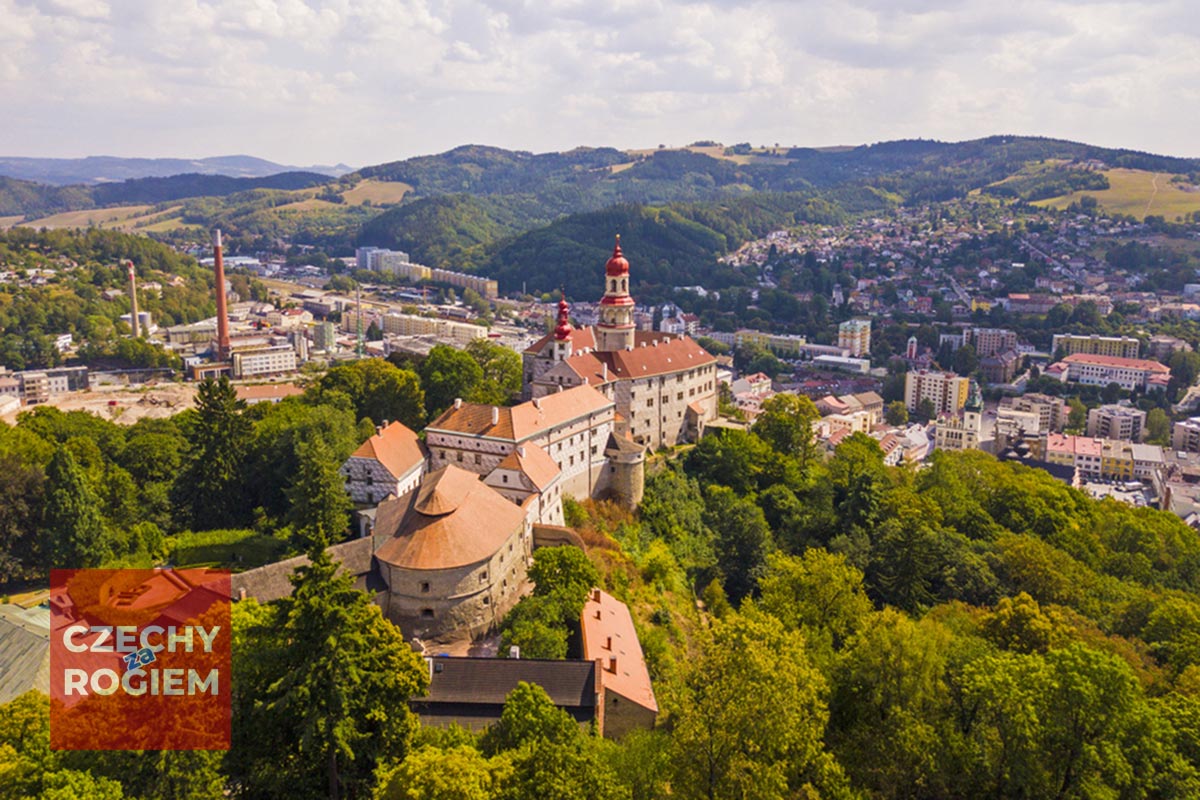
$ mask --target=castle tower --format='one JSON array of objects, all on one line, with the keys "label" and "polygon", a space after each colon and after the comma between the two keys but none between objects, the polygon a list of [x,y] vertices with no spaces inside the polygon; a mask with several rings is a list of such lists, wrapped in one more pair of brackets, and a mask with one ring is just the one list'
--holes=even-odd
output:
[{"label": "castle tower", "polygon": [[568,358],[572,353],[571,335],[573,331],[569,318],[569,307],[564,294],[561,298],[558,307],[558,316],[553,345],[553,358],[555,362],[561,362]]},{"label": "castle tower", "polygon": [[629,292],[629,263],[623,256],[620,245],[619,235],[617,235],[613,254],[606,264],[605,291],[600,303],[599,322],[595,327],[596,350],[603,352],[609,352],[632,349],[634,345],[634,301]]}]

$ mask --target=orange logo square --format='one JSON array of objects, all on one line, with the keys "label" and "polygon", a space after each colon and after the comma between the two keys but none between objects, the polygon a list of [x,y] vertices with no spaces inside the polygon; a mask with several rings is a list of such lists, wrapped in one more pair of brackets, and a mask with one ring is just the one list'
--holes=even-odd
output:
[{"label": "orange logo square", "polygon": [[51,640],[50,644],[51,746],[57,750],[228,750],[230,745],[231,690],[230,572],[204,569],[99,569],[91,570],[51,570]]}]

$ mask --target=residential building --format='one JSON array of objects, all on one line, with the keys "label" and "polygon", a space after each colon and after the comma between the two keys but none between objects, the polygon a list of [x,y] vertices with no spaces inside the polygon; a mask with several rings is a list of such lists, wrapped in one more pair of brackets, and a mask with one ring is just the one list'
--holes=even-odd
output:
[{"label": "residential building", "polygon": [[1176,337],[1165,335],[1155,335],[1149,340],[1148,355],[1161,363],[1168,364],[1172,355],[1177,352],[1192,352],[1192,346],[1186,341]]},{"label": "residential building", "polygon": [[346,480],[346,488],[355,504],[373,506],[390,496],[401,497],[416,488],[425,471],[426,453],[416,433],[400,422],[384,423],[347,460],[339,470]]},{"label": "residential building", "polygon": [[1011,330],[995,328],[969,328],[964,333],[964,343],[971,344],[980,358],[984,358],[997,355],[1010,350],[1016,351],[1018,344],[1017,334]]},{"label": "residential building", "polygon": [[1056,365],[1066,369],[1060,373],[1066,381],[1092,385],[1104,386],[1114,382],[1123,389],[1143,391],[1154,389],[1165,389],[1170,379],[1170,370],[1160,362],[1111,356],[1077,353],[1068,356]]},{"label": "residential building", "polygon": [[622,254],[619,242],[605,267],[605,290],[598,324],[576,329],[570,324],[568,303],[560,301],[557,328],[525,351],[523,355],[525,396],[545,398],[567,387],[592,386],[612,401],[622,422],[621,433],[627,432],[633,442],[654,449],[698,440],[705,425],[717,418],[716,358],[689,337],[636,330],[631,316],[635,304],[629,293],[629,263]]},{"label": "residential building", "polygon": [[771,350],[779,355],[788,356],[795,358],[803,355],[806,343],[806,337],[797,335],[775,334],[749,329],[740,329],[734,335],[734,344],[738,347],[749,345],[753,345]]},{"label": "residential building", "polygon": [[1172,433],[1172,449],[1185,452],[1200,453],[1200,417],[1193,417],[1186,420],[1174,423]]},{"label": "residential building", "polygon": [[921,370],[906,373],[905,404],[910,412],[917,412],[922,400],[928,399],[933,403],[935,414],[954,414],[964,407],[968,397],[970,383],[969,379],[953,373]]},{"label": "residential building", "polygon": [[1056,334],[1052,340],[1051,354],[1058,354],[1061,350],[1064,356],[1079,354],[1111,356],[1126,359],[1135,359],[1139,356],[1140,341],[1132,337],[1109,337],[1094,335]]},{"label": "residential building", "polygon": [[336,349],[336,328],[332,322],[322,321],[313,328],[314,349],[330,353]]},{"label": "residential building", "polygon": [[850,356],[859,357],[870,354],[871,323],[870,319],[851,319],[840,324],[838,331],[838,347],[848,351]]},{"label": "residential building", "polygon": [[1001,352],[983,357],[980,361],[980,372],[984,381],[990,384],[1006,384],[1012,382],[1016,375],[1021,362],[1021,355],[1014,349],[1009,349]]},{"label": "residential building", "polygon": [[465,342],[488,337],[488,329],[484,326],[431,317],[394,313],[382,315],[381,326],[383,333],[404,336],[434,336]]},{"label": "residential building", "polygon": [[1011,399],[1011,407],[1014,411],[1029,412],[1037,415],[1038,423],[1037,433],[1053,432],[1060,432],[1065,428],[1068,416],[1068,412],[1063,400],[1049,395],[1037,393],[1029,393]]},{"label": "residential building", "polygon": [[246,378],[295,372],[298,364],[296,351],[290,344],[232,352],[232,373],[234,378]]},{"label": "residential building", "polygon": [[1146,412],[1131,406],[1117,405],[1103,405],[1088,411],[1086,435],[1100,438],[1138,442],[1142,441],[1146,420]]}]

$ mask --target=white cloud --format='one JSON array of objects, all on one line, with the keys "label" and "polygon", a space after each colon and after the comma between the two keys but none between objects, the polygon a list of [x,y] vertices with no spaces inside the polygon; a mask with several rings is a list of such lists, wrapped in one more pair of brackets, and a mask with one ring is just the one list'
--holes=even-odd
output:
[{"label": "white cloud", "polygon": [[473,142],[535,150],[560,149],[583,143],[632,147],[706,139],[807,145],[868,142],[901,136],[968,138],[1003,132],[1040,134],[1196,156],[1194,132],[1200,122],[1200,23],[1188,0],[1129,3],[1079,0],[859,0],[607,0],[130,0],[0,0],[0,76],[11,123],[0,130],[0,154],[55,155],[202,155],[245,151],[292,163],[329,162],[373,163]]}]

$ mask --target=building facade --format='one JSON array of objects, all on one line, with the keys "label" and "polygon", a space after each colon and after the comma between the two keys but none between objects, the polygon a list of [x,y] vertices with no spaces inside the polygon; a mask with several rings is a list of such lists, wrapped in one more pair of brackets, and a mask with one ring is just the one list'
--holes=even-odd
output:
[{"label": "building facade", "polygon": [[849,353],[853,358],[870,354],[871,323],[870,319],[853,319],[840,323],[838,331],[838,346]]},{"label": "building facade", "polygon": [[365,506],[377,505],[389,496],[401,497],[416,488],[425,472],[426,458],[424,449],[415,432],[398,421],[377,427],[377,433],[368,439],[345,461],[340,470],[346,481],[346,489],[355,504]]},{"label": "building facade", "polygon": [[964,407],[968,398],[970,383],[969,379],[952,373],[921,370],[906,373],[905,396],[905,405],[911,413],[917,411],[922,401],[927,399],[932,401],[936,414],[955,414]]},{"label": "building facade", "polygon": [[1086,432],[1088,436],[1141,443],[1144,433],[1147,413],[1135,407],[1118,405],[1104,405],[1088,411]]},{"label": "building facade", "polygon": [[1138,339],[1131,337],[1107,337],[1095,335],[1057,334],[1053,336],[1051,354],[1057,354],[1062,350],[1064,356],[1078,354],[1099,355],[1130,359],[1135,359],[1139,356],[1140,343]]}]

